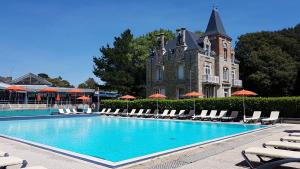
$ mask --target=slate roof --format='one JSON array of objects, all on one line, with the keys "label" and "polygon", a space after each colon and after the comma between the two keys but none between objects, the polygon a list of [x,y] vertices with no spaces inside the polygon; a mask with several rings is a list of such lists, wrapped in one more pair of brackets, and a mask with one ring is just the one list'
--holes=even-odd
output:
[{"label": "slate roof", "polygon": [[205,33],[205,35],[209,36],[210,35],[217,35],[219,34],[224,36],[229,37],[226,33],[225,29],[223,25],[222,21],[216,8],[215,7],[212,11]]},{"label": "slate roof", "polygon": [[[200,37],[201,36],[199,36],[193,32],[191,32],[187,30],[185,32],[185,37],[187,48],[187,50],[192,49],[199,49],[199,45],[198,44]],[[165,45],[165,49],[168,51],[176,48],[176,39],[172,40],[167,41],[167,44]]]}]

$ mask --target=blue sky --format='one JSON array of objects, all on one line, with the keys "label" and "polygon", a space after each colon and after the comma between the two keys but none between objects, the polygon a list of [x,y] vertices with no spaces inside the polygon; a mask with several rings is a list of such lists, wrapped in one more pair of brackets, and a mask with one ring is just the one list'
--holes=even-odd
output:
[{"label": "blue sky", "polygon": [[[171,1],[153,0],[78,0],[28,0],[24,1],[20,0],[11,0],[7,1],[0,1],[0,76],[12,76],[15,78],[28,72],[37,73],[44,72],[54,77],[59,75],[73,84],[76,85],[84,81],[89,77],[94,77],[92,71],[93,65],[92,56],[100,56],[99,49],[102,45],[113,42],[114,36],[118,36],[125,29],[130,28],[135,36],[141,35],[158,28],[162,28],[174,30],[180,27],[185,27],[191,31],[202,30],[204,31],[207,25],[212,6],[212,0],[175,0]],[[264,30],[275,30],[295,26],[300,20],[300,0],[221,0],[215,0],[227,33],[236,41],[237,37],[242,34],[249,32],[254,32]]]}]

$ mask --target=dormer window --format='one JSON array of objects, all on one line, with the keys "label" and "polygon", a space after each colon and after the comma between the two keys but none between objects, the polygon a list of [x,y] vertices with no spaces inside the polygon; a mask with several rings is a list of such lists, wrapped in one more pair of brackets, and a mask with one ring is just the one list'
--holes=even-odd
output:
[{"label": "dormer window", "polygon": [[211,54],[211,44],[208,38],[209,37],[205,37],[203,41],[204,43],[204,47],[205,55],[210,56]]}]

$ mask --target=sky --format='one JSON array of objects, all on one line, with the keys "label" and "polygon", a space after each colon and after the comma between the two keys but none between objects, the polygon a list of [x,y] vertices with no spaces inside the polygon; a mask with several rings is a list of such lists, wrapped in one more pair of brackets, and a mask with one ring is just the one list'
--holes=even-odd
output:
[{"label": "sky", "polygon": [[[0,76],[11,76],[15,78],[30,72],[35,73],[46,73],[52,77],[60,76],[69,81],[75,86],[93,76],[98,82],[100,78],[95,78],[93,74],[93,56],[101,56],[99,49],[102,45],[112,44],[115,36],[119,36],[124,30],[128,28],[132,30],[134,36],[139,36],[160,28],[169,29],[175,31],[177,28],[184,27],[191,31],[195,31],[200,30],[205,31],[213,5],[213,0],[109,0],[12,0],[6,1],[2,0],[0,3]],[[300,22],[300,0],[214,0],[228,35],[232,37],[235,43],[239,35],[250,32],[279,30],[284,28],[293,27]]]}]

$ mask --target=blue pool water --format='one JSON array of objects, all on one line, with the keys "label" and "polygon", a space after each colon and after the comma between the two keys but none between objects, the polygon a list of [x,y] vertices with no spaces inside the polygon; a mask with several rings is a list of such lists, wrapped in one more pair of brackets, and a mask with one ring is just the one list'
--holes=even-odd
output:
[{"label": "blue pool water", "polygon": [[0,117],[5,116],[5,117],[10,116],[36,116],[47,115],[51,115],[51,113],[58,112],[58,110],[56,109],[38,109],[30,110],[32,109],[28,109],[24,110],[0,110]]},{"label": "blue pool water", "polygon": [[128,118],[116,118],[97,116],[91,117],[56,118],[46,119],[22,120],[4,121],[0,121],[0,134],[11,136],[55,147],[86,155],[92,156],[114,162],[120,162],[120,161],[151,154],[196,143],[231,135],[264,127],[257,125],[248,125],[202,122],[179,121],[165,120],[148,120]]}]

